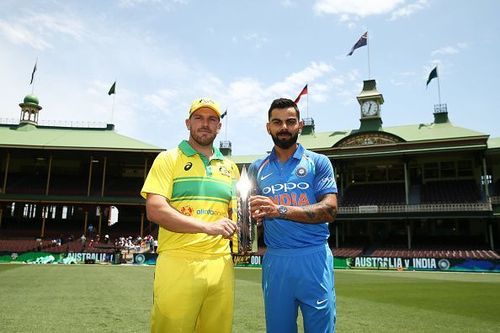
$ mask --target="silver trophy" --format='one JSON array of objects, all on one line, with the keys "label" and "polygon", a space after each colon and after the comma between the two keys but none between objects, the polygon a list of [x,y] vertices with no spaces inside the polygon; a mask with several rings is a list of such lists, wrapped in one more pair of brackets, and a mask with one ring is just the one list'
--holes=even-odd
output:
[{"label": "silver trophy", "polygon": [[243,167],[240,178],[236,185],[237,195],[237,224],[239,228],[238,237],[238,254],[256,253],[258,249],[256,224],[251,216],[249,200],[250,197],[253,193],[254,187],[250,178],[249,178],[245,167]]}]

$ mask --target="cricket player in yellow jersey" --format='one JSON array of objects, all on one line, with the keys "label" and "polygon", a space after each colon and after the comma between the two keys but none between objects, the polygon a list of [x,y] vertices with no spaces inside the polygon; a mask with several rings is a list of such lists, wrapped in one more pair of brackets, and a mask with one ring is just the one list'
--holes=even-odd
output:
[{"label": "cricket player in yellow jersey", "polygon": [[[158,254],[155,273],[153,305],[151,320],[151,332],[203,332],[207,333],[232,331],[234,292],[234,273],[229,241],[234,236],[237,229],[235,222],[236,210],[235,183],[239,177],[238,169],[233,162],[225,158],[217,148],[213,147],[213,142],[221,127],[221,113],[218,104],[208,98],[200,98],[192,103],[186,125],[190,133],[189,139],[181,142],[176,148],[160,153],[155,160],[140,193],[146,200],[147,217],[151,221],[159,225]],[[237,247],[236,241],[233,247]]]}]

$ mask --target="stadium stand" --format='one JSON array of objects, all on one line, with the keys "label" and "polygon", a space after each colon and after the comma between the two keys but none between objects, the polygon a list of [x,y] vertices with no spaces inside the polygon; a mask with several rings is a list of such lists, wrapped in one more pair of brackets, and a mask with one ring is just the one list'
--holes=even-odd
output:
[{"label": "stadium stand", "polygon": [[402,248],[398,249],[394,248],[380,248],[373,250],[369,256],[376,257],[391,257],[414,258],[441,258],[464,259],[500,259],[500,255],[496,252],[492,250],[482,249],[440,249],[436,248],[416,249],[409,250]]},{"label": "stadium stand", "polygon": [[478,185],[472,180],[448,180],[444,181],[430,181],[422,186],[421,197],[421,203],[431,203],[435,204],[444,203],[473,203],[481,201],[481,194]]},{"label": "stadium stand", "polygon": [[340,200],[343,206],[379,205],[396,205],[405,203],[405,192],[403,183],[390,183],[386,184],[380,183],[374,184],[353,184],[349,185]]},{"label": "stadium stand", "polygon": [[[360,114],[360,128],[315,132],[314,121],[307,122],[298,140],[304,147],[325,155],[332,161],[339,191],[340,208],[335,222],[331,224],[329,244],[337,257],[372,256],[498,259],[500,242],[500,138],[491,138],[486,134],[453,125],[449,119],[446,105],[439,104],[434,110],[434,122],[388,127],[383,126],[380,107],[375,115]],[[149,234],[156,239],[159,226],[146,220],[144,201],[138,194],[144,178],[157,154],[165,150],[115,133],[114,125],[80,127],[43,126],[25,116],[41,110],[37,97],[27,96],[21,106],[21,121],[17,124],[0,124],[0,251],[99,252],[126,248],[129,252],[141,247],[139,238]],[[360,105],[370,99],[380,106],[385,102],[382,94],[377,91],[375,80],[366,80],[360,93],[356,98]],[[221,151],[235,161],[240,168],[254,161],[258,156],[232,156],[230,142],[221,143]],[[111,205],[119,209],[119,221],[115,224],[108,223]],[[94,235],[88,235],[84,245],[79,238],[91,223],[95,228]],[[119,240],[117,245],[97,239],[96,234],[109,235],[111,240]],[[258,255],[266,252],[260,235]],[[65,239],[60,246],[52,240]]]}]

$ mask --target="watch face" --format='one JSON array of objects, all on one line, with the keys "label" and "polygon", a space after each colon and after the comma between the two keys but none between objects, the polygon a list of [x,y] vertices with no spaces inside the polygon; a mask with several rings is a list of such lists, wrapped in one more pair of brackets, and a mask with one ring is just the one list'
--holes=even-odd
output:
[{"label": "watch face", "polygon": [[284,216],[287,212],[287,208],[284,206],[280,205],[278,208],[278,213],[279,211],[280,216]]},{"label": "watch face", "polygon": [[378,110],[378,104],[374,101],[366,101],[362,104],[361,108],[362,114],[366,116],[372,116],[377,114]]}]

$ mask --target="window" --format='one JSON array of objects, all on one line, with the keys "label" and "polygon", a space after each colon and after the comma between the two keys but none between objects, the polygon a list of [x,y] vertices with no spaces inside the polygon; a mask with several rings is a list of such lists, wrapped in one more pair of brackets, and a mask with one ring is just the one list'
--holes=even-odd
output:
[{"label": "window", "polygon": [[473,176],[473,172],[472,161],[470,160],[463,160],[457,162],[457,176],[460,177],[464,177]]},{"label": "window", "polygon": [[441,178],[455,178],[456,176],[455,162],[451,161],[446,161],[448,162],[441,162],[440,164],[440,168]]}]

